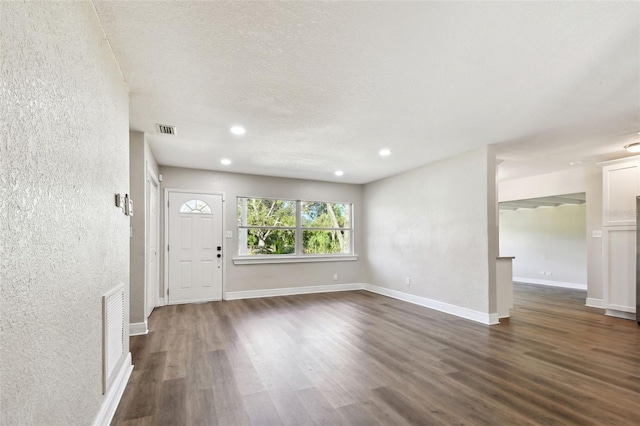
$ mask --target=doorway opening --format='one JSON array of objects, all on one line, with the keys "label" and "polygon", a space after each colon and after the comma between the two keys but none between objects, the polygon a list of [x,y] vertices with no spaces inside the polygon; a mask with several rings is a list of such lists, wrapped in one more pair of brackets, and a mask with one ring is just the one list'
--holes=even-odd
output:
[{"label": "doorway opening", "polygon": [[[586,193],[574,193],[528,199],[509,201],[499,203],[500,214],[499,229],[499,244],[501,255],[515,257],[513,264],[513,279],[516,290],[519,284],[549,287],[545,290],[557,292],[560,297],[563,293],[568,298],[579,299],[583,306],[587,296],[587,258]],[[518,303],[518,295],[514,294],[514,303]]]}]

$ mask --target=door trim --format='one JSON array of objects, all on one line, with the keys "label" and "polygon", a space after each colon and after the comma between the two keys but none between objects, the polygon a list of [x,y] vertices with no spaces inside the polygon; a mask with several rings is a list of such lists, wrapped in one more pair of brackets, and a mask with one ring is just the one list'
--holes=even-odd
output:
[{"label": "door trim", "polygon": [[164,216],[163,220],[164,224],[164,228],[163,237],[161,243],[164,245],[163,250],[164,278],[163,287],[164,305],[169,305],[168,289],[169,273],[169,258],[168,245],[169,225],[168,221],[169,215],[169,210],[168,201],[170,192],[185,193],[202,194],[218,196],[222,196],[222,253],[223,257],[222,284],[222,300],[226,300],[226,274],[227,270],[226,251],[226,196],[225,192],[198,190],[183,189],[177,188],[165,188],[163,194],[163,200],[162,198]]},{"label": "door trim", "polygon": [[[153,171],[149,166],[148,162],[145,162],[146,175],[145,184],[145,270],[144,307],[145,323],[151,312],[147,312],[149,299],[147,292],[149,288],[149,261],[147,256],[147,252],[149,247],[150,207],[150,191],[152,186],[155,186],[156,198],[158,204],[157,208],[156,239],[156,247],[158,250],[161,242],[160,233],[161,228],[160,223],[160,202],[161,190],[159,180]],[[153,296],[152,296],[154,307],[160,306],[159,296],[160,276],[160,256],[157,256],[156,263],[157,272],[156,276],[157,280],[153,285]]]}]

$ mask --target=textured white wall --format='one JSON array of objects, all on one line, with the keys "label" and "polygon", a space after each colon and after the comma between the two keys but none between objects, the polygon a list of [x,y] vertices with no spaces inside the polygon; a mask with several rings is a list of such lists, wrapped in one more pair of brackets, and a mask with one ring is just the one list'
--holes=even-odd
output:
[{"label": "textured white wall", "polygon": [[[603,264],[602,238],[592,238],[592,230],[602,230],[602,170],[600,166],[593,165],[585,167],[525,178],[503,181],[499,182],[499,201],[506,201],[582,192],[586,192],[586,218],[587,276],[588,298],[597,299],[603,299],[603,288],[602,284]],[[501,254],[506,256],[511,255],[501,247]]]},{"label": "textured white wall", "polygon": [[56,3],[32,3],[0,2],[1,73],[0,86],[1,182],[0,207],[1,308],[0,397],[2,409],[0,425],[87,425],[92,423],[102,404],[102,332],[101,295],[118,284],[129,282],[129,221],[114,205],[114,194],[128,192],[128,100],[126,88],[90,2]]},{"label": "textured white wall", "polygon": [[[485,147],[421,167],[398,175],[365,185],[364,194],[365,227],[364,234],[367,257],[365,282],[375,285],[451,304],[484,313],[491,313],[490,294],[495,292],[495,260],[497,249],[492,234],[495,230],[495,168],[489,147]],[[405,285],[405,277],[411,277],[413,283],[409,286]]]},{"label": "textured white wall", "polygon": [[[586,210],[586,205],[563,206],[552,208],[524,209],[513,211],[504,211],[500,213],[500,248],[502,253],[517,257],[513,262],[513,277],[518,277],[581,284],[587,284]],[[541,275],[539,271],[552,272],[551,276]]]},{"label": "textured white wall", "polygon": [[[226,197],[225,209],[226,219],[226,230],[233,231],[233,239],[225,239],[226,292],[320,285],[324,285],[362,282],[361,268],[363,251],[362,236],[362,185],[355,185],[250,175],[168,167],[161,166],[163,198],[165,188],[179,189],[206,190],[225,193]],[[238,253],[236,196],[276,197],[295,199],[329,201],[352,202],[354,206],[355,252],[362,257],[358,261],[248,265],[234,265],[231,258]],[[164,248],[161,260],[161,273],[164,279]],[[340,277],[337,281],[332,280],[335,273]],[[163,216],[165,212],[164,206],[161,210]],[[167,247],[164,240],[162,247]],[[161,205],[166,205],[166,199]]]}]

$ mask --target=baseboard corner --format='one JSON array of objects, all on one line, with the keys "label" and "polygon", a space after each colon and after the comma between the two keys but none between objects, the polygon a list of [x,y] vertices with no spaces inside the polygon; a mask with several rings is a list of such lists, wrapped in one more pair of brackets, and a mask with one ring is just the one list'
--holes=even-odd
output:
[{"label": "baseboard corner", "polygon": [[145,322],[137,323],[130,323],[129,330],[129,335],[131,336],[144,335],[148,334],[148,329],[147,320],[143,321]]},{"label": "baseboard corner", "polygon": [[399,291],[373,285],[369,284],[365,284],[364,289],[371,292],[421,306],[441,312],[469,320],[487,325],[492,325],[499,324],[498,313],[491,314],[481,312],[439,301]]}]

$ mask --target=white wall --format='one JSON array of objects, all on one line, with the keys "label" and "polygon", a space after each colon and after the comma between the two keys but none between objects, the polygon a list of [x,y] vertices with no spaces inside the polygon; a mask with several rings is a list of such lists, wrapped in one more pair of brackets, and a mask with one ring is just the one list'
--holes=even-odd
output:
[{"label": "white wall", "polygon": [[[321,201],[352,202],[354,210],[354,218],[355,254],[364,255],[362,240],[362,186],[358,185],[280,178],[210,171],[160,166],[160,172],[163,176],[162,191],[166,188],[177,189],[206,190],[214,192],[224,192],[226,197],[225,210],[226,217],[225,230],[232,231],[234,238],[225,240],[224,266],[226,270],[226,292],[230,292],[351,283],[361,283],[361,261],[301,263],[247,265],[233,265],[232,258],[238,254],[237,224],[237,196],[269,197]],[[161,273],[164,278],[164,248],[161,259]],[[333,275],[338,274],[339,279],[334,282]],[[166,247],[166,241],[162,241],[162,247]],[[162,205],[167,206],[163,197]],[[165,208],[162,211],[164,217]]]},{"label": "white wall", "polygon": [[[551,208],[523,209],[512,211],[501,211],[500,216],[500,251],[516,257],[513,263],[513,277],[523,278],[528,282],[540,280],[548,281],[550,285],[554,282],[587,285],[586,209],[586,204],[561,206]],[[552,273],[552,275],[541,275],[540,272]]]},{"label": "white wall", "polygon": [[128,95],[112,53],[90,2],[57,3],[39,2],[0,2],[1,73],[0,130],[1,191],[0,195],[1,323],[0,398],[2,409],[0,425],[90,425],[102,405],[102,328],[101,295],[120,283],[129,284],[129,220],[114,204],[114,193],[127,193],[129,186],[128,149]]},{"label": "white wall", "polygon": [[[602,276],[603,272],[602,238],[592,238],[592,230],[602,230],[602,170],[600,166],[591,165],[583,167],[536,176],[499,182],[499,201],[507,201],[582,192],[586,193],[586,225],[587,267],[587,298],[600,303],[603,298]],[[507,256],[512,255],[501,248],[501,254]]]},{"label": "white wall", "polygon": [[[365,185],[364,194],[365,226],[364,232],[367,257],[365,282],[378,286],[446,303],[485,314],[495,313],[495,258],[497,254],[497,242],[495,238],[495,156],[492,147],[485,147],[440,161],[391,177]],[[405,277],[411,277],[411,286],[405,284]]]},{"label": "white wall", "polygon": [[130,242],[130,291],[130,323],[142,323],[145,319],[145,294],[146,272],[147,241],[145,224],[148,207],[146,190],[147,166],[157,177],[158,173],[158,165],[150,150],[144,133],[131,131],[129,147],[130,157],[130,195],[134,203],[134,214],[130,219],[130,225],[132,229],[132,236]]}]

